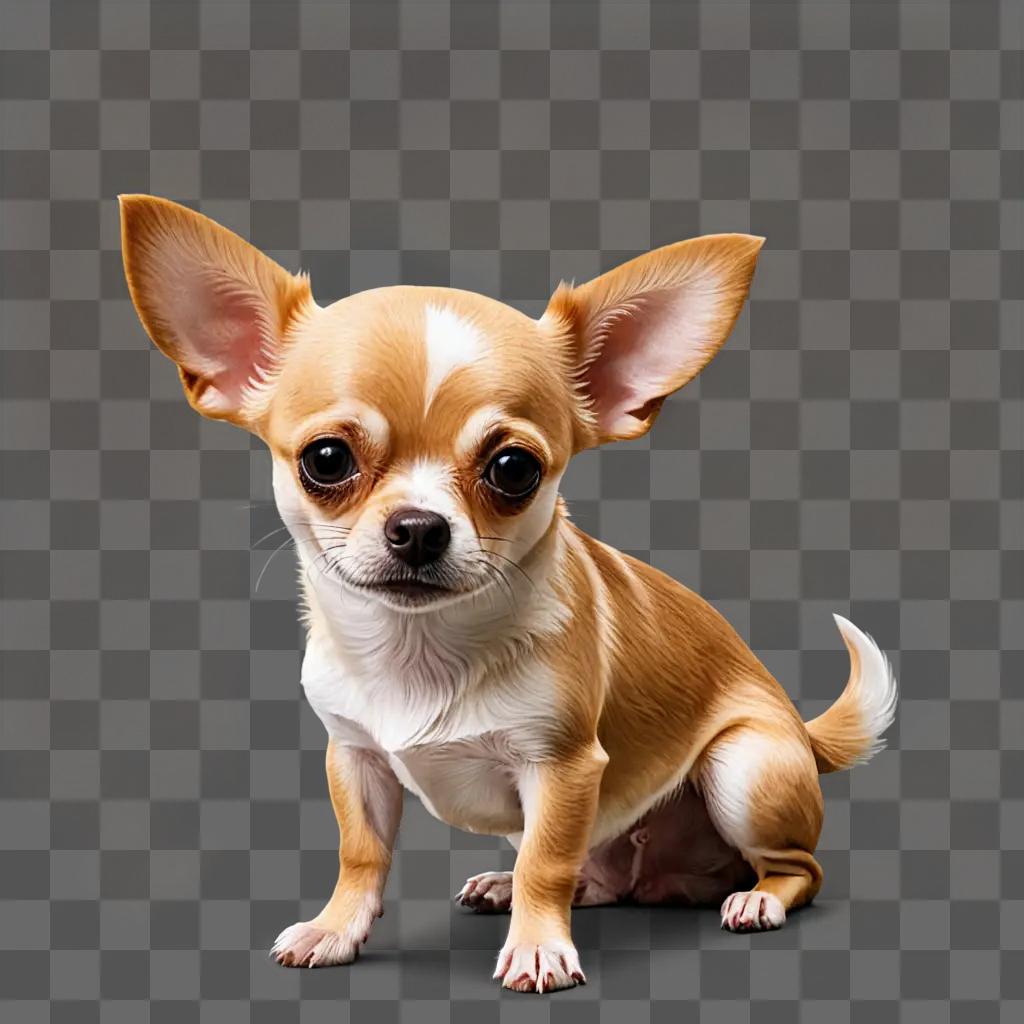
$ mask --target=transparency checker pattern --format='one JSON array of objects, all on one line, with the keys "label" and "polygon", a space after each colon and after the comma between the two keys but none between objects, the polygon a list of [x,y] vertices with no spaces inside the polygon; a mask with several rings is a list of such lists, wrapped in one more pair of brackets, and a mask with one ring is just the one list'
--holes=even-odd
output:
[{"label": "transparency checker pattern", "polygon": [[[1022,563],[1022,8],[986,0],[853,3],[311,2],[0,2],[2,401],[0,805],[0,1019],[18,1024],[476,1022],[1011,1022],[1024,1016],[1024,567]],[[649,438],[580,456],[565,480],[571,511],[583,528],[671,573],[720,607],[811,717],[841,691],[848,664],[830,613],[846,613],[893,655],[903,696],[889,751],[852,773],[827,777],[822,896],[778,933],[748,937],[719,933],[716,912],[633,908],[582,910],[573,925],[590,984],[549,998],[503,993],[489,977],[507,919],[467,915],[449,902],[467,874],[514,863],[504,841],[451,832],[409,799],[385,904],[364,956],[351,968],[288,972],[265,956],[281,927],[317,913],[336,876],[336,833],[322,772],[324,732],[300,696],[294,555],[279,547],[266,452],[243,433],[198,419],[183,401],[173,367],[151,349],[127,298],[121,268],[115,195],[142,190],[187,202],[250,238],[289,268],[308,268],[320,303],[375,285],[432,282],[483,291],[537,315],[559,277],[583,280],[647,248],[703,232],[747,230],[768,236],[748,306],[725,349],[687,392],[669,401]]]}]

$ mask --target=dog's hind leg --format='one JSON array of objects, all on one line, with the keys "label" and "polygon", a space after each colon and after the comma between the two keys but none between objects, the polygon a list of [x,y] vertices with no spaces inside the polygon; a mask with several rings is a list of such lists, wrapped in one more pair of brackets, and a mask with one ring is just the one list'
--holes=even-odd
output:
[{"label": "dog's hind leg", "polygon": [[822,871],[813,854],[822,828],[823,802],[814,757],[807,739],[798,732],[798,723],[776,722],[755,725],[748,722],[719,734],[700,757],[697,780],[713,823],[725,840],[738,849],[756,872],[757,882],[752,890],[732,893],[722,905],[722,926],[733,931],[756,931],[781,927],[789,910],[810,902],[821,887]]}]

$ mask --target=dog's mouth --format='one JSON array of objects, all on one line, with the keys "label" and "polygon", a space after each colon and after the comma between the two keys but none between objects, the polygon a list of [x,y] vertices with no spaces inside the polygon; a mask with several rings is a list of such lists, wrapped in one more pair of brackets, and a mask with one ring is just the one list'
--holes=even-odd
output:
[{"label": "dog's mouth", "polygon": [[420,603],[455,593],[452,588],[432,581],[411,578],[384,580],[365,585],[367,589],[375,590],[381,593]]},{"label": "dog's mouth", "polygon": [[324,575],[332,577],[346,589],[374,599],[388,606],[412,610],[428,608],[436,604],[445,604],[474,594],[490,583],[487,578],[482,579],[457,571],[452,566],[434,567],[404,572],[392,566],[372,566],[353,572],[336,561],[328,566]]},{"label": "dog's mouth", "polygon": [[433,580],[419,577],[404,577],[366,579],[353,584],[357,589],[382,601],[386,604],[410,609],[427,607],[435,603],[461,595],[463,591],[457,587]]}]

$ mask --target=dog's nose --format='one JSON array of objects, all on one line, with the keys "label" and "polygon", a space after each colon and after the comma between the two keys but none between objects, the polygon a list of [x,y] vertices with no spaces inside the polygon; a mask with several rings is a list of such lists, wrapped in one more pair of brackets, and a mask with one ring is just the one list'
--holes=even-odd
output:
[{"label": "dog's nose", "polygon": [[404,508],[395,511],[387,519],[384,526],[384,534],[393,553],[412,567],[419,567],[437,560],[449,546],[451,536],[448,521],[438,513],[417,508]]}]

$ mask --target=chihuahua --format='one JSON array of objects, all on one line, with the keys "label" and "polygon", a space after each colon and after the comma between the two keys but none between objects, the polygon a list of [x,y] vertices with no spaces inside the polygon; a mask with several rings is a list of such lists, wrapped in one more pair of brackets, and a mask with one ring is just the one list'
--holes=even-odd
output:
[{"label": "chihuahua", "polygon": [[560,284],[539,320],[482,295],[445,287],[396,286],[366,290],[322,308],[314,301],[307,276],[290,273],[233,233],[186,207],[153,196],[120,196],[123,258],[130,295],[149,337],[177,366],[188,402],[202,415],[239,425],[264,440],[272,455],[274,500],[298,552],[307,636],[301,680],[308,701],[327,729],[327,784],[341,834],[336,889],[318,916],[284,929],[271,953],[283,966],[326,966],[353,961],[381,909],[406,787],[439,819],[461,829],[506,837],[518,852],[514,870],[473,876],[454,897],[479,912],[512,911],[494,975],[508,988],[545,993],[586,980],[570,933],[571,907],[621,903],[720,905],[723,928],[740,932],[774,929],[819,891],[823,873],[814,856],[824,813],[818,774],[847,768],[873,755],[895,714],[896,684],[887,659],[868,635],[836,615],[852,666],[846,687],[831,708],[805,723],[779,683],[716,610],[680,582],[580,532],[570,519],[558,486],[572,455],[606,442],[640,437],[650,430],[665,399],[697,375],[723,344],[744,304],[763,239],[738,233],[699,237],[658,248],[580,285]]}]

